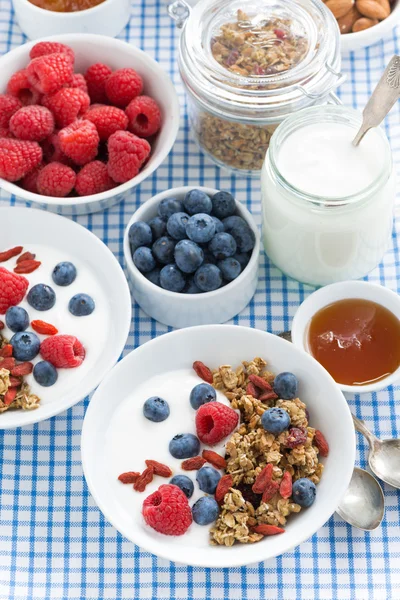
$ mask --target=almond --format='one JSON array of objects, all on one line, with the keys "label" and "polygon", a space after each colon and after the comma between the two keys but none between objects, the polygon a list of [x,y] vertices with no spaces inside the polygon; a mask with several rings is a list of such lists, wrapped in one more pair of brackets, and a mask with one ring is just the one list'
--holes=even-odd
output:
[{"label": "almond", "polygon": [[358,10],[363,16],[373,20],[375,19],[382,20],[388,17],[390,13],[390,5],[388,0],[356,0],[356,6]]},{"label": "almond", "polygon": [[361,15],[354,4],[349,12],[345,15],[337,20],[341,34],[346,34],[351,32],[354,24],[361,16]]},{"label": "almond", "polygon": [[353,24],[352,31],[354,33],[358,33],[356,32],[362,31],[371,27],[379,23],[380,22],[376,19],[371,19],[364,17],[357,19],[357,21]]},{"label": "almond", "polygon": [[354,0],[327,0],[325,4],[330,9],[333,14],[337,19],[342,17],[348,13],[354,4]]}]

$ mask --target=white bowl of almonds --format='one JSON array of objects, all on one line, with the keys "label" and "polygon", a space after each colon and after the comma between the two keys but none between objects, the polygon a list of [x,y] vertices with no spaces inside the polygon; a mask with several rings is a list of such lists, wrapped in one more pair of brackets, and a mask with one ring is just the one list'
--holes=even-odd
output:
[{"label": "white bowl of almonds", "polygon": [[377,42],[386,36],[400,21],[400,0],[325,0],[325,4],[332,12],[337,20],[341,34],[341,48],[343,53],[352,51],[369,46]]}]

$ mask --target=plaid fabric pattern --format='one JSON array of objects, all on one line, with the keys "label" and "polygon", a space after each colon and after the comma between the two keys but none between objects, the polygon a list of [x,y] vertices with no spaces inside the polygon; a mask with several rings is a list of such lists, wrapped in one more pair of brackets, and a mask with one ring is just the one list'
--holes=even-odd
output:
[{"label": "plaid fabric pattern", "polygon": [[[144,552],[123,538],[105,520],[88,493],[80,463],[80,433],[87,400],[68,411],[43,423],[21,429],[0,432],[0,600],[166,599],[261,600],[333,600],[398,600],[400,596],[400,513],[399,492],[385,485],[386,515],[381,527],[370,534],[352,528],[335,515],[310,539],[292,552],[267,562],[234,569],[199,569],[173,564]],[[124,228],[134,210],[145,200],[167,188],[183,185],[207,185],[231,190],[260,221],[260,189],[258,181],[234,178],[214,167],[198,151],[189,131],[183,90],[177,69],[177,31],[167,15],[163,0],[139,0],[132,5],[132,20],[120,38],[139,46],[155,58],[171,76],[179,94],[182,106],[181,130],[173,151],[157,172],[134,191],[129,199],[107,211],[78,218],[79,222],[99,236],[123,262],[122,240]],[[253,302],[232,322],[277,333],[289,328],[296,307],[313,289],[285,278],[262,254],[261,273],[257,292]],[[342,101],[349,106],[362,108],[391,55],[400,53],[398,30],[376,45],[343,58],[343,67],[348,79],[339,90]],[[348,397],[351,407],[380,437],[400,436],[399,386],[377,394]],[[393,242],[383,261],[368,278],[399,292],[400,281],[399,222],[397,218],[393,234]],[[134,306],[131,332],[125,352],[130,351],[152,338],[166,332],[167,328],[148,318],[138,307]],[[10,0],[0,0],[0,55],[25,42],[16,22]],[[397,169],[400,164],[399,102],[385,122]],[[358,465],[366,467],[367,445],[358,435]],[[14,205],[17,201],[1,192],[0,205]]]}]

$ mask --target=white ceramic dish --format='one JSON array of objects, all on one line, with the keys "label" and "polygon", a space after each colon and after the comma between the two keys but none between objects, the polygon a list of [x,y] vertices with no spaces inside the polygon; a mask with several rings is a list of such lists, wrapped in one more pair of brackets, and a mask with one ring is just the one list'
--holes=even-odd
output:
[{"label": "white ceramic dish", "polygon": [[[41,319],[57,326],[60,334],[75,334],[86,348],[86,357],[81,366],[75,369],[59,369],[59,380],[52,387],[42,388],[29,375],[33,392],[42,398],[38,409],[32,411],[10,410],[0,415],[0,430],[35,423],[61,413],[81,400],[97,386],[107,372],[114,366],[123,350],[129,333],[131,318],[131,301],[128,287],[123,271],[112,253],[96,236],[83,227],[72,221],[47,212],[33,209],[12,207],[0,209],[0,221],[2,229],[1,250],[21,245],[27,250],[37,251],[37,259],[43,261],[39,269],[27,277],[32,284],[41,282],[51,285],[56,293],[57,300],[54,309],[40,313],[27,306],[30,319]],[[92,293],[97,307],[90,317],[80,317],[73,320],[67,310],[68,299],[80,291],[90,293],[90,279],[95,280]],[[71,286],[60,288],[51,281],[52,268],[61,260],[69,260],[77,265],[78,273],[77,279]],[[93,326],[96,332],[96,338],[91,345]],[[97,328],[104,328],[98,336]],[[0,315],[0,319],[4,320],[4,315]],[[92,321],[79,321],[85,319]]]},{"label": "white ceramic dish", "polygon": [[[240,202],[236,201],[238,214],[248,222],[256,237],[256,243],[250,261],[238,278],[229,284],[212,292],[188,295],[168,291],[151,283],[136,267],[133,262],[129,244],[129,229],[134,222],[142,220],[147,221],[156,216],[158,204],[166,197],[175,197],[181,200],[193,186],[187,186],[168,190],[155,196],[149,200],[134,213],[126,228],[124,238],[124,254],[131,290],[134,298],[139,305],[149,316],[166,325],[178,328],[191,326],[226,322],[242,311],[250,301],[256,290],[258,279],[258,275],[260,244],[260,237],[257,227],[251,214]],[[215,194],[219,190],[203,187],[198,187],[210,196]]]},{"label": "white ceramic dish", "polygon": [[344,34],[340,36],[341,50],[343,54],[363,48],[374,44],[389,35],[398,24],[400,21],[400,1],[397,0],[394,5],[391,13],[388,17],[371,28],[355,33]]},{"label": "white ceramic dish", "polygon": [[47,36],[51,33],[53,35],[80,33],[98,34],[113,37],[117,36],[127,24],[130,18],[131,10],[130,0],[105,0],[97,6],[82,11],[72,12],[56,12],[43,9],[36,6],[27,0],[12,0],[18,23],[22,31],[29,39],[34,40]]},{"label": "white ceramic dish", "polygon": [[[62,198],[46,197],[31,193],[0,178],[0,187],[23,200],[37,203],[42,207],[63,214],[84,214],[106,209],[119,202],[137,186],[153,173],[168,155],[176,139],[179,128],[179,103],[175,89],[170,79],[157,62],[141,50],[125,42],[104,36],[85,34],[72,34],[46,38],[46,40],[62,42],[72,47],[76,55],[76,71],[83,72],[94,62],[104,62],[114,69],[129,67],[135,68],[143,77],[145,92],[155,98],[161,108],[163,123],[152,149],[151,157],[140,173],[133,179],[109,191],[87,197]],[[15,49],[0,58],[0,94],[5,91],[8,80],[14,72],[25,67],[29,61],[29,52],[35,42],[31,42]]]},{"label": "white ceramic dish", "polygon": [[[259,330],[229,325],[213,325],[184,329],[164,335],[145,344],[128,355],[109,373],[93,396],[85,417],[82,433],[82,463],[87,483],[95,501],[107,519],[127,538],[146,550],[169,560],[202,567],[235,567],[265,560],[288,551],[314,534],[333,514],[347,488],[353,471],[355,455],[355,432],[347,402],[331,377],[313,358],[277,336]],[[142,468],[135,461],[135,448],[145,437],[143,432],[135,438],[135,430],[143,426],[143,417],[139,418],[145,398],[140,395],[139,386],[146,384],[154,379],[154,394],[158,394],[156,382],[182,377],[182,370],[187,373],[189,391],[192,384],[192,364],[194,360],[202,360],[212,368],[225,364],[239,365],[241,361],[260,355],[268,360],[271,371],[293,371],[299,379],[299,395],[309,407],[311,424],[325,432],[330,448],[323,476],[317,488],[317,497],[313,506],[290,518],[284,534],[266,539],[257,544],[237,545],[231,548],[213,547],[208,544],[208,526],[199,534],[190,532],[176,539],[156,533],[144,523],[141,514],[141,506],[145,497],[167,481],[158,478],[142,494],[133,492],[132,486],[123,486],[116,477],[129,466],[129,470]],[[191,424],[185,417],[185,410],[177,410],[181,402],[188,403],[188,389],[174,398],[169,419],[175,419],[176,433],[194,431],[194,410]],[[164,457],[166,441],[162,423],[157,423],[157,437],[153,439],[148,435],[148,458],[159,459]],[[121,454],[109,460],[113,453],[113,440],[117,440],[122,450]]]},{"label": "white ceramic dish", "polygon": [[[308,352],[307,333],[310,321],[315,314],[324,307],[337,301],[350,298],[360,298],[380,304],[389,310],[400,319],[400,297],[388,288],[365,281],[345,281],[326,286],[311,294],[299,307],[292,322],[292,341],[298,348]],[[391,375],[377,382],[366,385],[355,386],[338,384],[342,392],[359,393],[367,393],[379,391],[400,380],[400,367]]]}]

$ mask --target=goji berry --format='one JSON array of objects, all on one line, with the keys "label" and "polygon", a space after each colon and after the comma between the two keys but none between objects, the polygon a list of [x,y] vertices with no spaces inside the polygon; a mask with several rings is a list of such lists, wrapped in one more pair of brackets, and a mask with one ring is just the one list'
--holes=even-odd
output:
[{"label": "goji berry", "polygon": [[286,439],[285,445],[289,448],[293,449],[294,448],[305,443],[307,439],[307,429],[302,427],[300,428],[294,427],[289,430],[288,435]]},{"label": "goji berry", "polygon": [[278,399],[278,395],[272,390],[270,391],[266,391],[262,393],[259,397],[259,399],[261,402],[273,399]]},{"label": "goji berry", "polygon": [[260,524],[255,526],[251,527],[252,531],[256,533],[258,533],[265,536],[269,536],[284,533],[284,529],[274,525],[266,524]]},{"label": "goji berry", "polygon": [[262,494],[264,491],[268,482],[272,480],[273,466],[272,464],[267,464],[257,476],[253,484],[252,489],[254,493]]},{"label": "goji berry", "polygon": [[201,468],[207,461],[202,457],[201,456],[198,456],[190,458],[182,462],[181,468],[186,471],[197,470]]},{"label": "goji berry", "polygon": [[9,378],[11,388],[20,386],[22,382],[20,378],[11,376]]},{"label": "goji berry", "polygon": [[9,387],[4,397],[3,401],[4,405],[8,406],[12,404],[12,403],[15,399],[17,392],[17,388],[15,387]]},{"label": "goji berry", "polygon": [[7,358],[7,357],[11,357],[13,353],[13,348],[11,344],[7,344],[0,349],[0,357]]},{"label": "goji berry", "polygon": [[199,361],[195,361],[193,364],[193,368],[198,376],[205,381],[211,384],[213,383],[213,376],[211,371],[203,362]]},{"label": "goji berry", "polygon": [[203,458],[208,462],[218,469],[225,469],[227,464],[225,458],[220,455],[217,453],[211,450],[203,450],[202,455]]},{"label": "goji berry", "polygon": [[45,335],[54,335],[58,333],[58,329],[53,325],[48,323],[41,320],[35,320],[31,322],[31,326],[37,333]]},{"label": "goji berry", "polygon": [[292,495],[292,477],[290,473],[291,472],[285,471],[280,484],[279,490],[280,496],[281,494],[282,498],[287,499]]},{"label": "goji berry", "polygon": [[272,391],[272,387],[266,380],[261,377],[257,375],[252,374],[249,376],[249,380],[258,388],[265,391]]},{"label": "goji berry", "polygon": [[122,482],[124,484],[134,484],[140,476],[140,472],[126,472],[119,475],[118,480]]},{"label": "goji berry", "polygon": [[259,397],[259,393],[256,388],[254,384],[251,381],[247,384],[246,389],[246,395],[249,395],[256,399],[260,398]]},{"label": "goji berry", "polygon": [[4,329],[5,327],[5,326],[4,322],[0,320],[0,330]]},{"label": "goji berry", "polygon": [[134,485],[134,489],[139,492],[143,492],[145,489],[148,483],[150,483],[153,479],[154,474],[154,470],[153,467],[147,467],[139,476],[135,482]]},{"label": "goji berry", "polygon": [[17,246],[15,247],[10,249],[2,252],[0,252],[0,262],[4,262],[7,261],[13,257],[16,256],[22,252],[23,248],[22,246]]},{"label": "goji berry", "polygon": [[25,260],[15,265],[17,266],[13,269],[15,273],[20,274],[26,274],[30,273],[34,271],[41,265],[41,261],[31,260]]},{"label": "goji berry", "polygon": [[24,252],[24,253],[20,255],[17,259],[17,264],[18,264],[23,261],[28,260],[34,260],[36,256],[37,255],[30,252]]},{"label": "goji berry", "polygon": [[33,369],[33,364],[30,362],[24,362],[15,366],[11,371],[11,375],[15,376],[16,377],[23,376],[31,373]]},{"label": "goji berry", "polygon": [[325,437],[320,430],[316,430],[315,433],[314,438],[314,442],[317,447],[319,451],[319,454],[323,457],[327,457],[329,453],[329,446],[327,441]]},{"label": "goji berry", "polygon": [[226,494],[233,485],[233,479],[232,475],[228,474],[226,474],[219,480],[215,493],[215,498],[218,503],[222,502]]},{"label": "goji berry", "polygon": [[147,467],[152,467],[154,471],[154,474],[163,477],[170,477],[172,474],[172,470],[166,465],[154,460],[149,459],[145,461]]},{"label": "goji berry", "polygon": [[1,360],[0,361],[0,369],[5,369],[9,371],[11,371],[15,366],[15,359],[11,357],[8,357]]},{"label": "goji berry", "polygon": [[273,497],[279,489],[279,484],[276,480],[272,480],[268,482],[263,492],[262,498],[262,502],[264,503],[268,503]]}]

